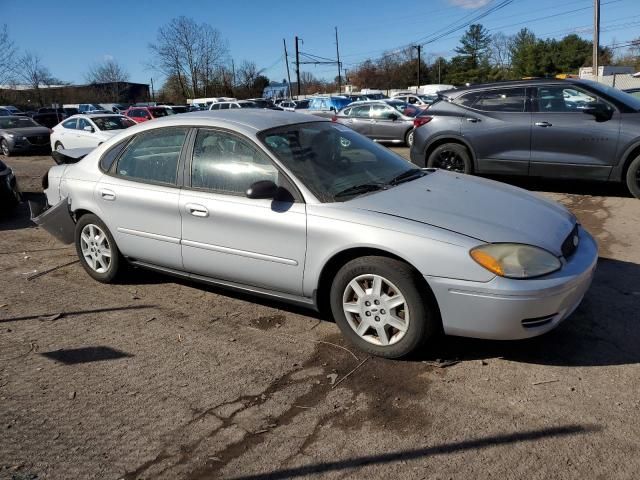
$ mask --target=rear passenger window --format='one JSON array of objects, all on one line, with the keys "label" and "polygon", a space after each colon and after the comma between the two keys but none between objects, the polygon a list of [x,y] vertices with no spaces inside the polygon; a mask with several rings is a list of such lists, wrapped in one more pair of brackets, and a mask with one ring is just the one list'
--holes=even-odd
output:
[{"label": "rear passenger window", "polygon": [[171,184],[176,184],[177,167],[180,154],[187,132],[187,128],[163,128],[142,134],[133,139],[119,160],[116,171],[118,175],[138,180]]},{"label": "rear passenger window", "polygon": [[486,91],[474,92],[463,96],[457,103],[477,110],[493,112],[524,112],[526,103],[526,92],[524,88],[513,88],[509,89],[499,89]]},{"label": "rear passenger window", "polygon": [[113,147],[104,154],[100,160],[99,164],[102,171],[107,172],[110,170],[115,160],[122,151],[126,145],[128,141],[128,139]]},{"label": "rear passenger window", "polygon": [[62,126],[67,129],[76,129],[77,121],[77,119],[70,119],[72,120],[68,120],[62,123]]}]

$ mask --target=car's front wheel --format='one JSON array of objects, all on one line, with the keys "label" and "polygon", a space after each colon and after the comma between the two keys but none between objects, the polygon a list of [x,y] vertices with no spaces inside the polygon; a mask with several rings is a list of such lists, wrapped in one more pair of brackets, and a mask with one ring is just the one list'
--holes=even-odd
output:
[{"label": "car's front wheel", "polygon": [[106,226],[96,215],[90,214],[84,214],[79,220],[76,225],[75,232],[75,245],[78,256],[83,267],[91,277],[100,282],[105,283],[110,283],[115,280],[122,266],[123,260],[116,244],[110,232]]},{"label": "car's front wheel", "polygon": [[396,358],[404,356],[416,350],[422,343],[439,332],[437,316],[433,310],[432,304],[419,280],[419,274],[410,266],[398,260],[377,256],[368,256],[355,259],[344,265],[335,276],[331,290],[331,309],[337,324],[345,337],[360,349],[371,354],[388,358]]},{"label": "car's front wheel", "polygon": [[432,151],[427,160],[427,167],[437,168],[462,173],[472,174],[472,165],[471,158],[468,151],[465,146],[457,143],[445,143],[437,147]]},{"label": "car's front wheel", "polygon": [[627,170],[626,179],[627,186],[632,195],[640,200],[640,155],[632,161]]},{"label": "car's front wheel", "polygon": [[0,149],[3,155],[7,157],[11,156],[11,151],[9,147],[8,143],[6,139],[2,139],[0,143]]},{"label": "car's front wheel", "polygon": [[58,151],[63,150],[65,148],[63,144],[60,142],[56,142],[55,145],[55,150]]}]

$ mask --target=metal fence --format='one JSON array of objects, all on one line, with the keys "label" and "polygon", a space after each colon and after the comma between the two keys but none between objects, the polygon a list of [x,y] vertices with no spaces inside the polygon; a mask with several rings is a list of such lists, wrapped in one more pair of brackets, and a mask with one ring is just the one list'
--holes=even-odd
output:
[{"label": "metal fence", "polygon": [[640,78],[633,77],[631,74],[611,74],[613,75],[599,76],[596,80],[593,76],[585,75],[581,78],[589,80],[595,80],[602,84],[614,87],[622,90],[634,88],[640,88]]}]

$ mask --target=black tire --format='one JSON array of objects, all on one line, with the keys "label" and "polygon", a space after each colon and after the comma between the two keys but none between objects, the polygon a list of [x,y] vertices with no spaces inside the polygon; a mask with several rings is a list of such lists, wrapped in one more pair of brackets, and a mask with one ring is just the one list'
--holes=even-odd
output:
[{"label": "black tire", "polygon": [[[333,280],[330,293],[330,301],[333,317],[345,337],[360,350],[373,355],[388,358],[397,358],[405,356],[419,348],[424,342],[441,332],[439,316],[433,303],[420,280],[419,273],[407,264],[391,258],[376,256],[367,256],[355,259],[344,265],[337,273]],[[361,336],[350,323],[343,307],[343,296],[349,296],[351,281],[365,278],[369,275],[382,277],[389,287],[395,286],[404,300],[402,313],[396,310],[395,314],[407,318],[404,309],[406,305],[410,314],[406,331],[398,338],[401,332],[386,324],[383,315],[379,319],[378,314],[384,314],[384,300],[373,312],[365,312],[368,316],[367,323],[372,325],[365,330]],[[374,325],[386,329],[387,333],[386,337],[390,340],[388,346],[372,343],[378,336]],[[351,317],[351,322],[364,318],[357,314]],[[363,305],[368,296],[363,296],[356,304]],[[373,302],[369,302],[370,307],[362,307],[367,309],[374,308]],[[391,298],[387,289],[386,298]],[[393,306],[385,313],[390,314]]]},{"label": "black tire", "polygon": [[631,162],[627,170],[626,177],[626,183],[629,190],[632,195],[636,198],[640,199],[640,155]]},{"label": "black tire", "polygon": [[472,161],[469,153],[466,147],[457,143],[447,143],[438,146],[432,151],[427,160],[427,167],[434,168],[438,168],[461,173],[471,174],[473,171]]},{"label": "black tire", "polygon": [[62,143],[58,141],[59,142],[56,142],[54,146],[54,150],[58,150],[59,148],[57,147],[61,147],[61,149],[64,149],[65,148],[63,144]]},{"label": "black tire", "polygon": [[0,150],[2,154],[6,157],[10,157],[12,152],[10,151],[8,143],[6,139],[2,139],[0,143]]},{"label": "black tire", "polygon": [[[125,262],[114,240],[112,235],[104,223],[95,214],[84,214],[78,221],[75,228],[75,244],[77,253],[81,264],[87,273],[94,279],[103,283],[113,283],[116,279],[126,263]],[[82,235],[84,228],[92,225],[99,228],[105,235],[111,254],[110,260],[108,264],[108,268],[101,272],[96,270],[89,263],[83,252],[83,244]]]},{"label": "black tire", "polygon": [[405,145],[410,148],[412,147],[415,129],[411,128],[413,129],[408,130],[405,135]]}]

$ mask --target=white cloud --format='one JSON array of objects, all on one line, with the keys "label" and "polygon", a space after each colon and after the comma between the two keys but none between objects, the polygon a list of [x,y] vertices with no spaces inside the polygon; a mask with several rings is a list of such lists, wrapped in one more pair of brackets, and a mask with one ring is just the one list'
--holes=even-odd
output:
[{"label": "white cloud", "polygon": [[103,57],[103,61],[108,62],[113,61],[114,59],[114,57],[112,55],[106,54]]},{"label": "white cloud", "polygon": [[448,0],[450,4],[463,8],[468,9],[475,9],[480,8],[488,4],[492,0]]}]

